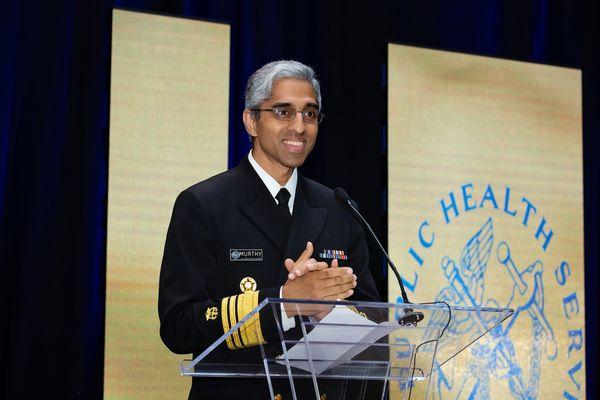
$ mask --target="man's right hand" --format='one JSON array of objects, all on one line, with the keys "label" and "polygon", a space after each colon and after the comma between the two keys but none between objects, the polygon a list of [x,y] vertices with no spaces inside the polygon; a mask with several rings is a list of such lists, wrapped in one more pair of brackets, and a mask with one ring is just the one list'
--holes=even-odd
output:
[{"label": "man's right hand", "polygon": [[[282,289],[282,298],[289,298],[319,300],[341,300],[350,297],[353,293],[353,289],[356,285],[356,276],[352,273],[352,269],[347,267],[338,267],[337,259],[332,261],[331,268],[327,268],[326,262],[318,262],[311,258],[313,250],[312,243],[308,242],[305,250],[295,262],[290,259],[285,260],[285,264],[293,279],[288,278]],[[323,314],[325,310],[320,307],[316,307],[312,305],[304,305],[302,308],[292,304],[285,304],[286,314],[290,317],[296,315],[314,315]],[[303,271],[299,276],[293,272],[299,270]]]}]

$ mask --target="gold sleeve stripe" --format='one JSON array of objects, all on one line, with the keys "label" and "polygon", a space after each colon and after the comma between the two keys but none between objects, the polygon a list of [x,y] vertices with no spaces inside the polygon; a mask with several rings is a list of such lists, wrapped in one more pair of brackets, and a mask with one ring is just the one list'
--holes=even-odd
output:
[{"label": "gold sleeve stripe", "polygon": [[[233,305],[235,314],[236,321],[239,321],[244,315],[239,312],[240,310],[240,305],[242,302],[242,298],[241,300],[240,296],[235,296],[235,301]],[[240,328],[239,332],[238,330],[238,335],[240,343],[240,348],[242,348],[246,347],[243,333]]]},{"label": "gold sleeve stripe", "polygon": [[[235,307],[236,301],[238,296],[229,297],[228,303],[229,320],[232,327],[239,322],[236,316],[236,311]],[[243,348],[240,339],[239,329],[233,332],[233,338],[234,348],[237,349]]]},{"label": "gold sleeve stripe", "polygon": [[[222,322],[225,333],[241,319],[251,312],[254,308],[258,306],[258,300],[259,296],[257,290],[239,295],[223,298],[221,304],[221,308]],[[228,348],[232,350],[258,345],[266,342],[262,333],[259,314],[257,313],[248,319],[237,331],[233,332],[231,336],[226,339]]]},{"label": "gold sleeve stripe", "polygon": [[[247,301],[248,297],[244,294],[238,297],[237,308],[237,314],[243,317],[245,316],[244,310],[247,308]],[[241,337],[242,343],[248,346],[252,340],[249,337],[249,332],[245,328],[249,321],[243,324],[240,330]]]},{"label": "gold sleeve stripe", "polygon": [[[245,342],[247,346],[252,346],[265,343],[266,342],[262,333],[259,314],[257,313],[250,318],[240,329],[243,337],[245,337]],[[251,312],[258,304],[258,300],[259,296],[257,290],[240,295],[240,305],[239,314],[244,316]]]},{"label": "gold sleeve stripe", "polygon": [[[249,346],[257,345],[265,342],[261,331],[259,314],[252,316],[241,328],[241,333],[245,343]],[[240,296],[239,311],[240,314],[245,315],[254,309],[258,304],[258,292],[250,292]]]},{"label": "gold sleeve stripe", "polygon": [[[226,297],[222,299],[221,304],[221,308],[220,312],[224,333],[225,333],[229,330],[231,325],[229,323],[227,310],[228,310],[227,306],[229,299],[230,298]],[[226,338],[227,347],[232,350],[235,349],[231,336],[230,336]]]},{"label": "gold sleeve stripe", "polygon": [[[263,336],[261,327],[260,322],[260,316],[258,312],[254,317],[256,322],[255,327],[255,331],[257,335],[257,344],[262,344],[266,343],[266,341]],[[259,302],[259,291],[255,292],[254,291],[254,295],[252,299],[253,308],[257,307]]]}]

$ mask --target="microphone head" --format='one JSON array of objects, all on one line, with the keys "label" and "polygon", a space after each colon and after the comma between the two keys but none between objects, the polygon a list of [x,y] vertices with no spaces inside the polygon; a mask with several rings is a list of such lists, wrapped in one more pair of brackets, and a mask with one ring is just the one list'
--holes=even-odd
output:
[{"label": "microphone head", "polygon": [[335,197],[339,200],[345,204],[349,204],[348,203],[350,200],[348,193],[342,188],[341,187],[337,187],[334,191]]}]

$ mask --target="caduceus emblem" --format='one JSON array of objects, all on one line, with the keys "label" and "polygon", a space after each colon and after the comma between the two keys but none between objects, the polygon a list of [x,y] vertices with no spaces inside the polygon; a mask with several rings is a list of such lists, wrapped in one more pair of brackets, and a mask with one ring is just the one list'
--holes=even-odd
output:
[{"label": "caduceus emblem", "polygon": [[[504,279],[490,284],[506,285],[510,293],[508,300],[501,306],[515,309],[513,316],[488,334],[486,339],[471,346],[471,357],[468,362],[467,372],[455,377],[452,372],[440,370],[437,380],[437,398],[445,398],[444,394],[452,390],[455,398],[486,399],[490,398],[490,385],[493,378],[507,381],[510,392],[515,399],[536,399],[538,393],[542,352],[550,361],[557,357],[557,345],[553,330],[544,313],[544,288],[542,279],[544,267],[539,259],[522,269],[511,253],[510,246],[505,240],[494,247],[494,233],[492,219],[488,218],[481,228],[466,242],[458,263],[448,256],[442,257],[441,267],[449,283],[437,295],[436,300],[446,302],[452,305],[472,307],[497,307],[501,305],[495,298],[485,297],[486,275],[490,258],[498,260],[489,268],[500,268],[506,272],[508,282],[512,283],[512,289]],[[474,314],[453,320],[447,330],[446,335],[469,335],[474,339],[487,331],[490,325],[482,315]],[[528,349],[516,349],[510,335],[512,328],[516,325],[528,324],[531,330]],[[518,351],[528,350],[528,362],[519,362]],[[518,342],[523,343],[524,338],[520,337]],[[526,321],[521,317],[529,317]]]}]

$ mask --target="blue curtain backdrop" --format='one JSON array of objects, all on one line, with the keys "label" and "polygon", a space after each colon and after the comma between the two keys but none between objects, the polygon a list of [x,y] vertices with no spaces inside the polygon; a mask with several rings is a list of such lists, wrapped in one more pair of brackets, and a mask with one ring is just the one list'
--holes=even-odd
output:
[{"label": "blue curtain backdrop", "polygon": [[[307,0],[300,2],[223,0],[207,1],[79,1],[37,2],[9,0],[1,5],[0,72],[0,295],[3,327],[0,331],[0,398],[102,398],[107,172],[111,14],[112,6],[219,21],[231,24],[231,68],[229,165],[234,166],[250,148],[241,121],[243,90],[248,75],[265,61],[292,57],[314,66],[323,82],[325,122],[320,129],[319,143],[304,169],[304,173],[330,186],[343,186],[359,203],[378,233],[386,242],[386,47],[388,41],[456,51],[581,68],[583,72],[586,296],[588,398],[598,397],[596,374],[598,353],[596,344],[598,312],[594,308],[594,290],[598,290],[598,215],[600,172],[598,157],[600,75],[599,48],[599,6],[566,0],[429,2],[413,2],[396,0],[360,2]],[[376,261],[374,273],[382,294],[386,294],[386,270],[374,247],[370,251]]]}]

